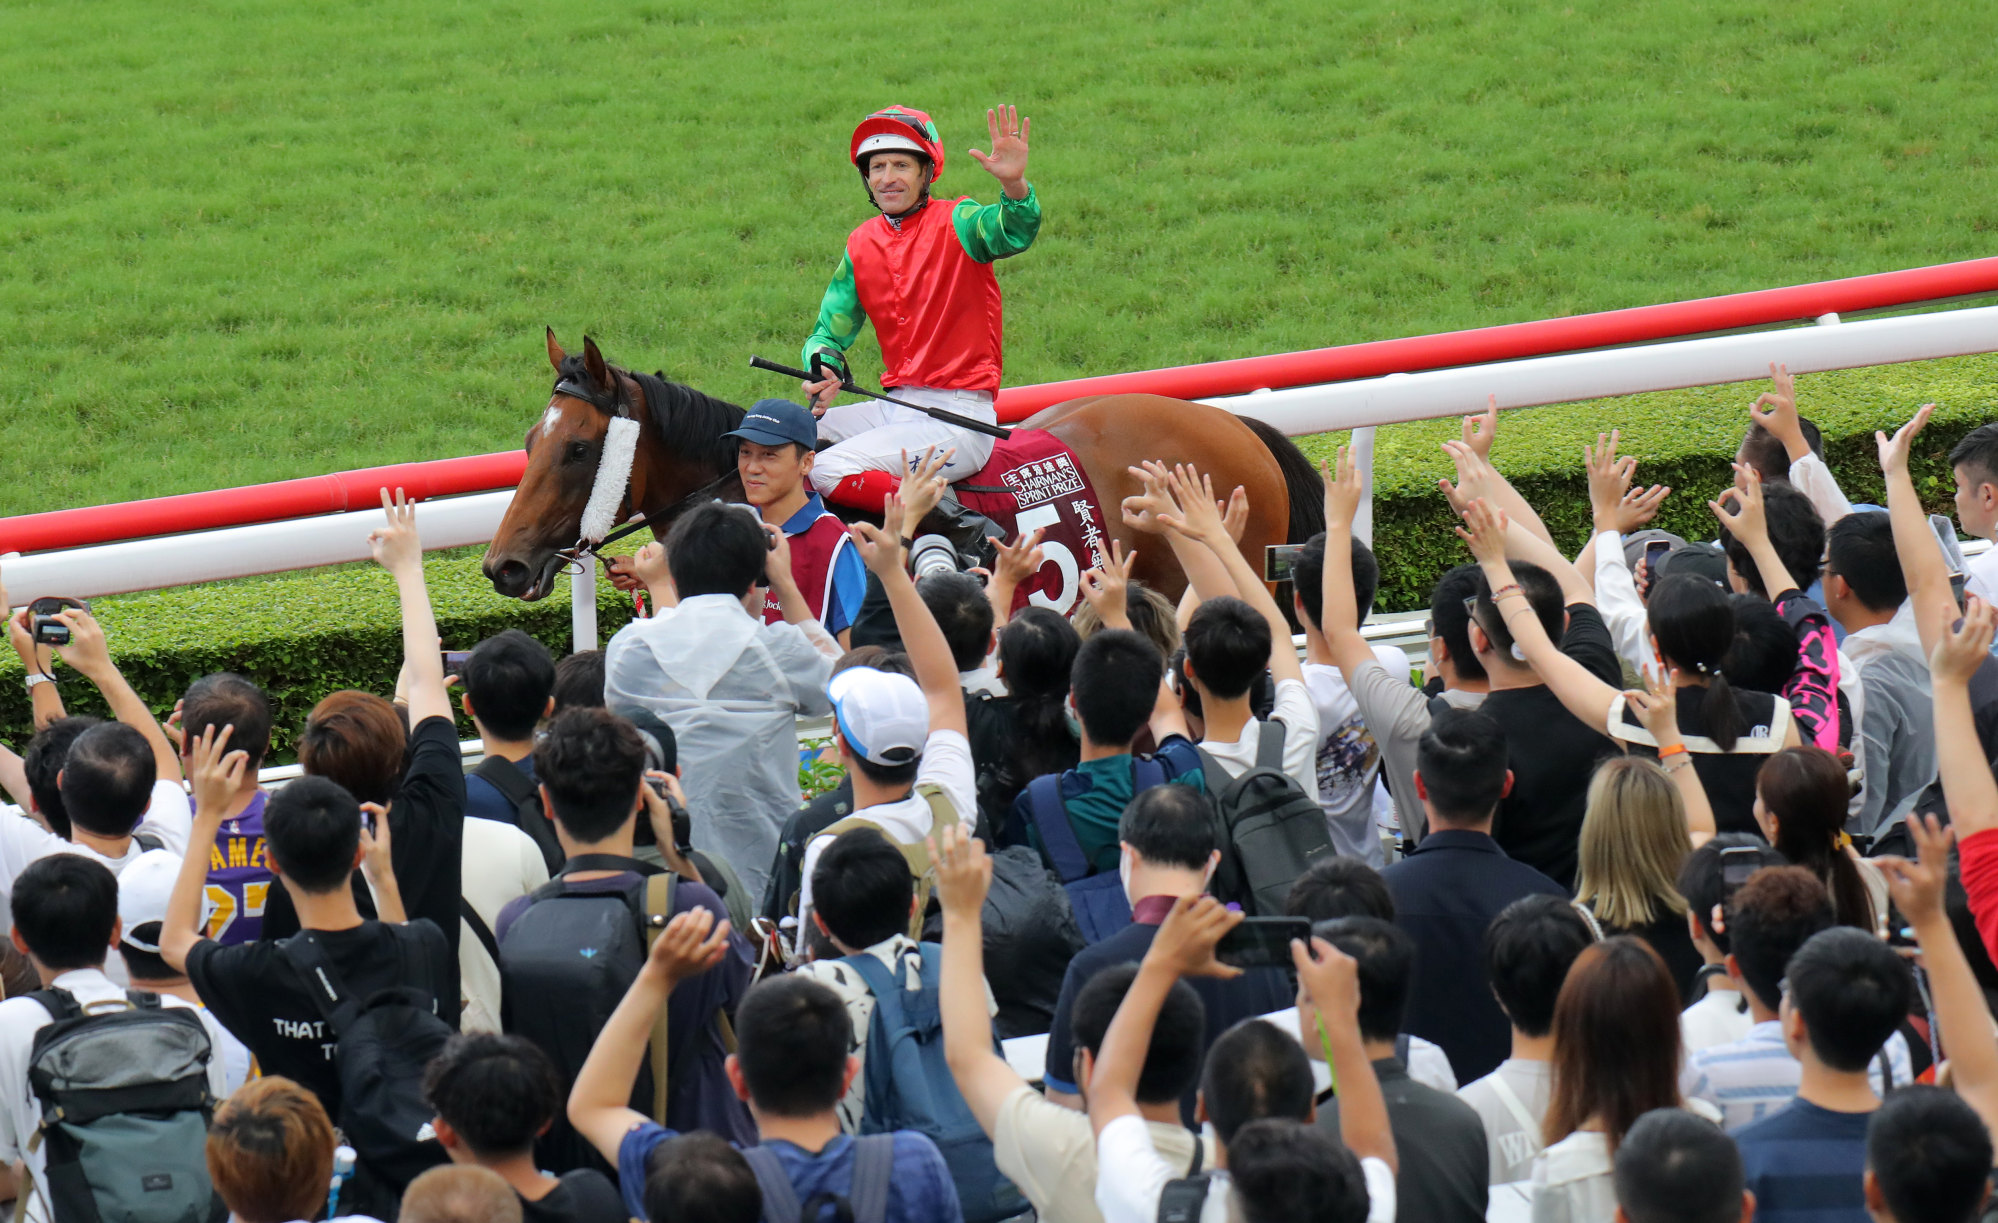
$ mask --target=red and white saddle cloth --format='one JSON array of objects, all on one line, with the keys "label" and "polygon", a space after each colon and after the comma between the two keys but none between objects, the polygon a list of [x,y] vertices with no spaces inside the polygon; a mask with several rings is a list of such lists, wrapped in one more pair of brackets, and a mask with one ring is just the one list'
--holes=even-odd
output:
[{"label": "red and white saddle cloth", "polygon": [[1041,529],[1044,564],[1015,594],[1014,610],[1030,605],[1048,608],[1067,616],[1078,603],[1080,574],[1096,564],[1096,551],[1106,534],[1103,508],[1080,463],[1064,443],[1047,430],[1014,429],[1010,438],[997,443],[986,466],[954,488],[962,504],[1005,528],[1009,541]]}]

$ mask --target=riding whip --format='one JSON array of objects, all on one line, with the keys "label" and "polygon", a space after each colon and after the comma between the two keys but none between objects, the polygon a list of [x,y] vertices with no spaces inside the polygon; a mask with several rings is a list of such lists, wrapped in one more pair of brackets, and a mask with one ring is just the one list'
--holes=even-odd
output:
[{"label": "riding whip", "polygon": [[[849,393],[861,395],[921,412],[943,423],[1002,439],[1010,438],[1011,430],[950,411],[895,398],[882,392],[861,387],[854,383],[850,377],[842,377],[841,389]],[[750,359],[750,366],[807,382],[820,380],[807,371],[781,364],[753,355]]]}]

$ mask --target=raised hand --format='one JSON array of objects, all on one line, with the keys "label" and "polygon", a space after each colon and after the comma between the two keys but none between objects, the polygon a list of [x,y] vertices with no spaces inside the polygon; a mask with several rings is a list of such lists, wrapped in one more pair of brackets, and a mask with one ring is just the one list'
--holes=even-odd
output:
[{"label": "raised hand", "polygon": [[1141,464],[1127,468],[1127,473],[1140,481],[1143,489],[1140,494],[1125,498],[1121,504],[1122,520],[1128,526],[1145,533],[1160,534],[1166,530],[1159,517],[1176,515],[1179,508],[1168,489],[1168,471],[1163,463],[1147,460]]},{"label": "raised hand", "polygon": [[1098,545],[1096,566],[1086,571],[1080,579],[1081,594],[1096,613],[1100,623],[1108,627],[1128,627],[1128,587],[1130,572],[1137,556],[1136,550],[1125,554],[1120,541],[1112,540],[1110,554],[1105,556]]},{"label": "raised hand", "polygon": [[907,450],[902,451],[902,470],[905,474],[895,495],[904,507],[904,523],[912,532],[940,501],[948,487],[948,482],[941,473],[955,455],[955,449],[928,448],[916,464],[910,464]]},{"label": "raised hand", "polygon": [[868,523],[854,523],[848,529],[867,568],[885,581],[893,574],[904,574],[905,552],[902,539],[903,508],[899,501],[891,498],[884,505],[882,526],[878,528]]},{"label": "raised hand", "polygon": [[363,853],[362,870],[371,881],[392,877],[392,840],[387,809],[378,803],[361,803],[361,810],[369,816],[360,833],[360,842]]},{"label": "raised hand", "polygon": [[1204,977],[1231,978],[1240,975],[1241,969],[1219,963],[1214,954],[1215,948],[1222,937],[1245,919],[1242,913],[1227,908],[1212,896],[1180,897],[1157,932],[1144,960],[1169,968],[1176,977]]},{"label": "raised hand", "polygon": [[1004,105],[988,111],[989,154],[976,149],[968,150],[969,156],[1008,188],[1007,194],[1021,199],[1025,192],[1016,195],[1010,188],[1023,183],[1028,163],[1028,139],[1031,121],[1021,119],[1015,106]]},{"label": "raised hand", "polygon": [[375,561],[393,574],[421,566],[422,551],[415,523],[414,505],[401,488],[394,489],[393,498],[388,488],[382,488],[381,500],[387,521],[385,525],[372,531],[367,538]]},{"label": "raised hand", "polygon": [[1794,377],[1788,374],[1786,365],[1772,362],[1769,367],[1773,386],[1772,391],[1762,393],[1750,407],[1749,413],[1754,423],[1762,427],[1785,446],[1792,458],[1801,457],[1799,452],[1807,448],[1797,410]]},{"label": "raised hand", "polygon": [[1169,529],[1188,538],[1216,545],[1229,539],[1215,496],[1211,476],[1203,475],[1190,464],[1177,464],[1167,478],[1168,491],[1180,508],[1178,513],[1161,516],[1159,521]]},{"label": "raised hand", "polygon": [[1503,511],[1480,498],[1468,504],[1463,514],[1465,525],[1454,529],[1480,564],[1503,563],[1506,558],[1506,534],[1508,523]]},{"label": "raised hand", "polygon": [[228,751],[227,745],[234,731],[233,724],[217,728],[210,724],[194,742],[190,754],[190,780],[195,811],[198,817],[207,817],[218,821],[241,787],[246,774],[248,757],[245,750]]},{"label": "raised hand", "polygon": [[992,863],[983,843],[959,825],[950,825],[941,830],[940,836],[927,841],[936,870],[936,892],[945,915],[966,918],[975,923],[979,921],[991,881]]},{"label": "raised hand", "polygon": [[1676,691],[1681,679],[1678,668],[1667,669],[1662,677],[1647,666],[1643,673],[1644,690],[1629,690],[1624,693],[1628,704],[1637,714],[1641,723],[1660,747],[1683,742],[1678,724]]},{"label": "raised hand", "polygon": [[1031,578],[1045,564],[1045,556],[1041,546],[1045,530],[1038,528],[1010,545],[1002,541],[994,543],[997,554],[992,582],[1014,589]]},{"label": "raised hand", "polygon": [[1316,1008],[1329,1019],[1344,1024],[1355,1024],[1360,1002],[1357,961],[1324,939],[1313,936],[1308,947],[1303,940],[1293,940],[1291,944],[1292,959],[1299,980]]},{"label": "raised hand", "polygon": [[68,646],[54,648],[55,657],[95,683],[114,670],[105,635],[101,626],[87,610],[65,606],[55,617],[69,628],[71,640]]},{"label": "raised hand", "polygon": [[184,755],[186,751],[186,738],[182,723],[184,712],[184,700],[177,700],[168,717],[161,722],[161,730],[177,751]]},{"label": "raised hand", "polygon": [[1905,826],[1917,849],[1917,858],[1912,861],[1903,857],[1885,856],[1873,860],[1886,878],[1894,905],[1911,926],[1918,929],[1943,919],[1949,856],[1955,832],[1933,815],[1910,814]]},{"label": "raised hand", "polygon": [[1495,393],[1489,395],[1487,408],[1484,413],[1462,417],[1461,444],[1487,461],[1495,439],[1498,415]]},{"label": "raised hand", "polygon": [[730,925],[725,919],[717,923],[715,916],[704,907],[697,907],[674,916],[653,943],[642,971],[663,979],[670,986],[702,973],[720,963],[727,950]]},{"label": "raised hand", "polygon": [[1465,442],[1454,440],[1447,440],[1440,444],[1456,466],[1458,481],[1453,487],[1447,479],[1439,480],[1438,486],[1459,516],[1472,501],[1494,496],[1499,480],[1497,473],[1484,455]]},{"label": "raised hand", "polygon": [[1632,456],[1618,457],[1617,451],[1620,441],[1620,430],[1613,429],[1609,434],[1599,434],[1595,445],[1583,447],[1583,456],[1588,478],[1589,495],[1597,532],[1610,529],[1614,513],[1631,486],[1637,460]]},{"label": "raised hand", "polygon": [[1929,658],[1933,679],[1965,685],[1989,656],[1994,630],[1998,625],[1998,610],[1977,596],[1967,595],[1963,620],[1940,640]]},{"label": "raised hand", "polygon": [[1338,448],[1335,459],[1321,461],[1320,468],[1323,490],[1324,517],[1328,526],[1335,524],[1350,527],[1354,521],[1364,495],[1364,485],[1349,449],[1343,446]]},{"label": "raised hand", "polygon": [[1883,431],[1875,431],[1880,466],[1884,475],[1891,477],[1906,473],[1912,442],[1926,425],[1937,406],[1932,403],[1923,405],[1913,417],[1890,437]]},{"label": "raised hand", "polygon": [[1236,485],[1222,510],[1223,524],[1231,540],[1239,545],[1247,524],[1249,507],[1248,497],[1244,486]]},{"label": "raised hand", "polygon": [[1621,534],[1627,535],[1641,529],[1655,519],[1662,507],[1662,502],[1673,492],[1670,486],[1654,485],[1647,489],[1632,488],[1624,494],[1613,514],[1613,528]]},{"label": "raised hand", "polygon": [[1724,528],[1745,544],[1750,545],[1767,539],[1767,523],[1761,476],[1758,470],[1747,464],[1735,463],[1737,496],[1735,508],[1731,510],[1719,499],[1709,501],[1709,507]]}]

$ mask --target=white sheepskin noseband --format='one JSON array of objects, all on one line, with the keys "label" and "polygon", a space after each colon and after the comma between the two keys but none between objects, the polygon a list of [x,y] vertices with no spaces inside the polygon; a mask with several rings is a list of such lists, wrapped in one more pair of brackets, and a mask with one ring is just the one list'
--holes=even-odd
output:
[{"label": "white sheepskin noseband", "polygon": [[628,417],[616,417],[609,422],[593,487],[581,518],[580,535],[584,541],[593,544],[601,542],[614,526],[616,513],[626,494],[634,462],[640,427],[637,421]]}]

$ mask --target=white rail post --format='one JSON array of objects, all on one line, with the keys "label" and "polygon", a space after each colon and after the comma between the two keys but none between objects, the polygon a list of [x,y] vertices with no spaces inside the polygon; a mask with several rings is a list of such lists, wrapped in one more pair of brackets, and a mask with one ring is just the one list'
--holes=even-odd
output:
[{"label": "white rail post", "polygon": [[1354,538],[1371,548],[1373,543],[1372,526],[1372,500],[1374,480],[1373,466],[1376,426],[1357,427],[1351,431],[1350,443],[1353,462],[1362,479],[1362,494],[1352,527]]},{"label": "white rail post", "polygon": [[572,618],[572,653],[597,649],[598,642],[595,557],[585,554],[581,559],[581,571],[571,579]]}]

